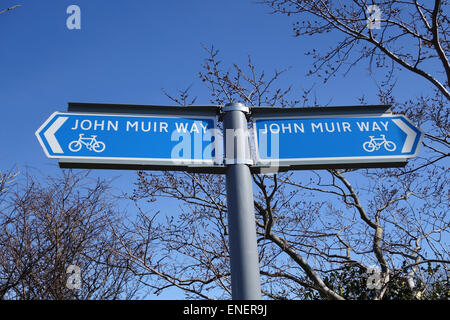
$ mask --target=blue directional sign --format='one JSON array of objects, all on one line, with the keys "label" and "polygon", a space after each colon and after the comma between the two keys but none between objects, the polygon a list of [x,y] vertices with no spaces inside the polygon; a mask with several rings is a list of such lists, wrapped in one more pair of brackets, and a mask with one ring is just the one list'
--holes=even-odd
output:
[{"label": "blue directional sign", "polygon": [[405,116],[388,113],[380,115],[342,116],[333,116],[309,117],[303,116],[275,117],[254,117],[254,131],[256,155],[256,165],[263,165],[267,164],[283,166],[290,166],[327,164],[382,163],[405,162],[409,158],[414,157],[418,154],[423,134],[421,130],[413,125]]},{"label": "blue directional sign", "polygon": [[55,112],[48,119],[37,131],[36,135],[48,158],[57,158],[66,161],[73,161],[95,163],[111,163],[124,164],[180,166],[192,165],[215,166],[215,155],[216,142],[214,136],[216,128],[216,118],[211,116],[145,115],[74,113],[65,113]]}]

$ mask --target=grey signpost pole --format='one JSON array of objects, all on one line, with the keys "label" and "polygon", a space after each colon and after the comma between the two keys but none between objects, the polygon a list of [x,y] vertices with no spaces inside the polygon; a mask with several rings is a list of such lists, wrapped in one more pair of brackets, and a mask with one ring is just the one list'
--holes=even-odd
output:
[{"label": "grey signpost pole", "polygon": [[225,140],[226,189],[227,193],[227,198],[230,256],[231,264],[232,300],[261,300],[260,272],[256,236],[256,230],[253,199],[252,179],[249,166],[252,162],[250,156],[247,122],[246,116],[250,109],[239,103],[232,103],[223,107],[223,117]]}]

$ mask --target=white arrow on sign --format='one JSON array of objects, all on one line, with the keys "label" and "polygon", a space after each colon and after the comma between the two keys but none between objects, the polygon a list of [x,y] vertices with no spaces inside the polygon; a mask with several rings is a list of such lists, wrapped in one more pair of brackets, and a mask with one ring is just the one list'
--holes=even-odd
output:
[{"label": "white arrow on sign", "polygon": [[64,153],[62,149],[55,136],[55,134],[68,118],[69,117],[59,117],[44,133],[44,137],[46,138],[49,145],[53,153]]},{"label": "white arrow on sign", "polygon": [[401,151],[402,153],[406,153],[411,152],[415,140],[417,135],[417,133],[413,130],[401,119],[392,119],[392,120],[401,130],[405,132],[407,136]]}]

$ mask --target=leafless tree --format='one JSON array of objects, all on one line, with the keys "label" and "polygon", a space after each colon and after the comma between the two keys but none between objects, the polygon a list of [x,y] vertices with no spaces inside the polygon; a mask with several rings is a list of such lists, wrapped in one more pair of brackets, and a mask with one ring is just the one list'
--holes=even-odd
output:
[{"label": "leafless tree", "polygon": [[[112,253],[117,243],[108,227],[118,222],[119,217],[114,202],[108,191],[108,183],[101,180],[89,180],[88,173],[78,174],[65,170],[59,177],[38,178],[29,174],[18,178],[16,182],[3,192],[0,210],[0,299],[50,299],[54,300],[75,299],[110,299],[129,298],[135,295],[137,287],[133,277],[126,270],[126,261]],[[11,178],[11,174],[6,174],[6,179]]]},{"label": "leafless tree", "polygon": [[[330,279],[337,272],[356,267],[363,281],[370,279],[371,267],[379,268],[378,285],[374,288],[367,286],[359,289],[371,291],[371,298],[378,299],[393,297],[396,283],[403,282],[410,298],[423,299],[430,290],[428,272],[420,267],[426,265],[440,268],[439,278],[449,284],[449,189],[448,185],[449,127],[448,107],[450,70],[448,60],[448,19],[444,9],[448,2],[439,0],[420,3],[416,1],[331,1],[263,0],[274,12],[299,18],[293,29],[297,36],[318,36],[323,33],[333,33],[336,43],[328,52],[310,51],[315,61],[309,74],[326,80],[340,73],[346,74],[359,63],[366,61],[370,73],[384,72],[384,80],[378,83],[380,103],[391,104],[393,111],[404,113],[425,131],[424,152],[403,169],[333,170],[282,173],[270,176],[254,175],[255,206],[263,292],[266,297],[277,299],[322,297],[329,299],[343,299],[348,297],[342,284],[336,286]],[[139,209],[139,218],[134,225],[115,232],[122,245],[121,254],[130,260],[130,269],[144,279],[145,283],[157,293],[173,286],[185,291],[188,297],[225,298],[230,296],[230,284],[226,197],[223,176],[186,173],[139,173],[136,188],[130,197]],[[287,107],[319,103],[310,99],[308,89],[295,98],[291,88],[276,88],[277,81],[287,70],[275,71],[272,76],[257,71],[250,58],[245,69],[235,64],[227,70],[218,59],[218,52],[213,48],[205,48],[208,54],[199,76],[211,92],[211,103],[218,104],[239,101],[251,106],[272,105]],[[430,85],[429,94],[404,101],[395,98],[395,83],[406,78],[403,71],[423,79]],[[180,209],[175,212],[153,213],[149,204],[160,199],[180,202]],[[174,102],[185,105],[194,100],[187,89],[179,92],[179,98],[167,94]],[[369,5],[376,5],[382,14],[379,29],[369,27],[373,22]]]},{"label": "leafless tree", "polygon": [[3,10],[0,11],[0,14],[3,14],[16,8],[22,6],[20,5],[15,5],[13,6],[12,6]]},{"label": "leafless tree", "polygon": [[[373,1],[357,0],[353,1],[313,0],[262,0],[260,2],[270,7],[274,12],[294,17],[297,21],[294,26],[295,36],[316,36],[323,33],[331,33],[336,36],[336,42],[328,52],[323,53],[313,49],[309,53],[315,58],[311,74],[321,73],[325,80],[336,74],[343,68],[345,73],[357,64],[363,61],[368,61],[368,69],[372,71],[391,70],[397,66],[421,77],[427,81],[449,100],[450,98],[449,88],[450,76],[450,67],[448,56],[450,48],[448,37],[449,33],[448,2],[444,0],[426,1],[413,0]],[[379,19],[376,26],[374,19]]]},{"label": "leafless tree", "polygon": [[[430,288],[419,284],[426,283],[427,276],[419,267],[425,265],[439,265],[444,279],[448,282],[449,274],[448,265],[450,261],[448,243],[450,223],[447,213],[449,208],[448,173],[443,161],[425,161],[425,165],[419,159],[411,162],[412,169],[331,170],[281,173],[273,175],[254,175],[255,207],[263,293],[266,297],[276,299],[304,299],[318,296],[329,299],[344,299],[343,287],[334,287],[327,279],[333,274],[351,267],[359,269],[364,286],[360,289],[370,291],[374,299],[389,298],[394,290],[392,286],[401,278],[413,298],[425,297]],[[139,172],[135,190],[129,197],[139,207],[139,218],[133,225],[115,233],[122,243],[121,254],[129,259],[132,271],[143,278],[145,283],[157,294],[172,286],[181,289],[191,298],[230,298],[230,281],[226,198],[224,176],[217,175],[166,172],[162,173]],[[236,65],[225,71],[214,48],[207,48],[208,56],[199,77],[210,87],[212,103],[221,104],[232,101],[242,101],[251,106],[274,105],[288,107],[303,104],[308,97],[308,90],[304,91],[302,99],[291,99],[292,90],[275,88],[277,80],[285,71],[277,71],[267,79],[265,73],[257,71],[250,59],[245,69]],[[175,212],[156,213],[151,211],[151,203],[159,199],[166,199],[180,204],[180,209]],[[373,290],[365,286],[373,266],[379,269],[379,285]],[[436,119],[441,119],[439,103],[429,112]],[[190,101],[184,91],[184,99],[173,97],[173,101]]]}]

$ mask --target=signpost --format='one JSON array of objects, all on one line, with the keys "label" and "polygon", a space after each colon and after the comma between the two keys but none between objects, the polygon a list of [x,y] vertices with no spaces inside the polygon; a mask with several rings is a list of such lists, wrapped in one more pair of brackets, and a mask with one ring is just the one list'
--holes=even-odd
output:
[{"label": "signpost", "polygon": [[257,245],[251,172],[249,166],[253,161],[248,158],[250,149],[247,128],[247,117],[250,109],[241,104],[229,104],[223,108],[224,114],[223,118],[225,134],[225,155],[227,192],[227,199],[231,269],[232,298],[238,300],[256,300],[261,298],[259,263]]},{"label": "signpost", "polygon": [[383,114],[374,116],[361,115],[349,116],[329,115],[317,117],[294,116],[284,117],[263,117],[253,118],[256,155],[256,165],[263,165],[269,163],[279,163],[280,167],[292,167],[313,166],[325,168],[331,166],[368,166],[372,164],[378,166],[387,164],[394,167],[396,162],[403,166],[408,159],[417,155],[423,134],[420,129],[416,128],[404,115]]},{"label": "signpost", "polygon": [[170,110],[165,115],[157,114],[94,113],[66,112],[68,113],[54,112],[37,131],[36,135],[47,157],[60,159],[60,166],[104,168],[117,168],[135,166],[135,168],[185,170],[189,167],[196,168],[213,168],[219,165],[220,160],[215,152],[222,149],[217,143],[216,136],[217,127],[215,114],[201,115],[171,114]]},{"label": "signpost", "polygon": [[[404,116],[390,113],[389,106],[290,108],[259,107],[249,108],[239,103],[232,103],[225,106],[170,107],[126,105],[69,103],[68,113],[54,112],[37,131],[36,135],[48,158],[58,158],[61,168],[98,168],[121,169],[176,170],[225,174],[226,181],[231,267],[232,299],[261,299],[251,173],[284,171],[302,169],[355,168],[404,166],[409,158],[417,156],[424,132],[417,128]],[[253,146],[249,137],[247,120],[251,117],[253,121]],[[218,130],[217,116],[223,122],[224,134]],[[253,147],[254,157],[250,156]]]}]

